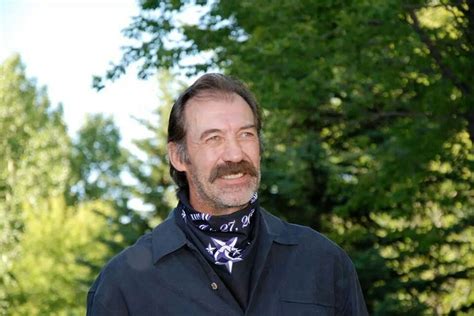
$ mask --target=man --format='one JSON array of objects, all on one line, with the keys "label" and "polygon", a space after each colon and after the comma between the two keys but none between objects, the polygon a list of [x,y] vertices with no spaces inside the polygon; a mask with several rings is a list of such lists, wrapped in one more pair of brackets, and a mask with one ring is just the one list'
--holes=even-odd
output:
[{"label": "man", "polygon": [[256,101],[244,85],[221,74],[208,74],[201,77],[178,98],[171,111],[168,130],[168,151],[171,175],[178,186],[179,204],[165,221],[110,261],[97,278],[88,295],[88,315],[367,315],[366,309],[355,269],[345,252],[333,243],[310,228],[286,223],[271,215],[259,206],[257,192],[260,183],[261,117]]}]

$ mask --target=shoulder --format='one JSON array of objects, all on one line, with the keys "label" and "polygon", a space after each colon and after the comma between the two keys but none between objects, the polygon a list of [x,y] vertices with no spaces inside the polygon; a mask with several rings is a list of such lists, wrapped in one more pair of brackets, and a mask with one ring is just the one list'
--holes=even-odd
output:
[{"label": "shoulder", "polygon": [[130,289],[137,289],[136,284],[141,284],[152,275],[155,259],[155,253],[154,248],[158,248],[156,238],[169,238],[169,232],[166,231],[166,227],[173,225],[174,219],[167,219],[150,232],[143,235],[132,245],[126,248],[118,254],[113,257],[102,269],[89,291],[87,300],[88,314],[95,315],[122,315],[123,310],[127,310],[124,298],[130,295]]},{"label": "shoulder", "polygon": [[147,265],[152,264],[151,248],[152,242],[152,233],[149,232],[139,238],[133,245],[129,246],[113,257],[104,265],[93,287],[97,287],[104,284],[116,285],[124,279],[118,276],[126,275],[131,271],[143,269]]},{"label": "shoulder", "polygon": [[142,273],[151,269],[154,263],[157,244],[158,244],[157,239],[162,238],[168,238],[169,232],[167,227],[174,225],[174,219],[168,218],[157,226],[151,231],[141,236],[133,245],[129,246],[113,257],[104,265],[94,285],[97,286],[101,284],[109,284],[115,286],[119,286],[124,283],[126,283],[128,278],[133,277],[134,275]]},{"label": "shoulder", "polygon": [[289,223],[271,214],[267,210],[262,209],[264,220],[270,228],[272,230],[277,234],[276,242],[291,244],[296,245],[299,252],[304,252],[305,256],[312,257],[323,258],[345,264],[353,264],[346,252],[338,245],[323,234],[307,226]]},{"label": "shoulder", "polygon": [[123,250],[118,254],[111,259],[105,267],[105,269],[114,270],[120,270],[128,267],[132,269],[138,269],[146,263],[150,263],[152,259],[151,257],[152,241],[152,232],[148,232],[142,236],[132,245],[128,247]]},{"label": "shoulder", "polygon": [[[278,248],[280,252],[287,254],[287,273],[290,277],[285,288],[291,289],[297,289],[307,288],[312,293],[319,293],[316,300],[332,306],[336,306],[340,315],[367,315],[363,296],[354,265],[346,252],[329,238],[309,227],[295,224],[288,223],[266,212],[263,217],[268,224],[277,234],[275,241],[284,245],[291,245]],[[279,264],[284,261],[280,259]]]},{"label": "shoulder", "polygon": [[103,268],[89,290],[87,297],[87,315],[128,315],[126,303],[123,298],[123,291],[133,278],[132,274],[134,270],[148,264],[149,258],[151,239],[151,232],[143,236],[133,245],[127,248],[112,258]]}]

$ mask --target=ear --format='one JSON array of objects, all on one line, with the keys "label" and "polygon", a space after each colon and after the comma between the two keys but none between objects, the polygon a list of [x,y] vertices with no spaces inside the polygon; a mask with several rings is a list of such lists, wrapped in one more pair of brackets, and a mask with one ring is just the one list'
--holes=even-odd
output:
[{"label": "ear", "polygon": [[187,169],[187,165],[183,162],[179,153],[177,144],[174,142],[168,142],[167,146],[168,150],[168,155],[170,162],[176,170],[180,171],[181,172],[185,172]]}]

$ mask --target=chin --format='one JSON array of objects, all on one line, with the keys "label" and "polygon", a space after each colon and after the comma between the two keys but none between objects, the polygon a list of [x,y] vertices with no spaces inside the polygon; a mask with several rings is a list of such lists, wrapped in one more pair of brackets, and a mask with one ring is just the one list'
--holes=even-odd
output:
[{"label": "chin", "polygon": [[224,205],[228,207],[242,207],[248,204],[253,195],[254,191],[250,191],[252,192],[244,192],[239,194],[233,193],[224,193],[219,195],[219,199],[222,205]]}]

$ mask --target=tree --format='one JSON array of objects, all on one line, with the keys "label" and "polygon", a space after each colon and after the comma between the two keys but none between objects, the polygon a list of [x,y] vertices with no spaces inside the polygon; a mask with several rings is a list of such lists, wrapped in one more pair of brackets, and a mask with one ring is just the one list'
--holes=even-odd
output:
[{"label": "tree", "polygon": [[112,238],[107,219],[104,214],[112,216],[115,211],[110,203],[100,201],[86,202],[76,206],[68,206],[62,197],[46,199],[24,208],[24,231],[19,245],[21,250],[17,260],[13,263],[11,271],[15,278],[15,283],[7,287],[12,308],[8,311],[8,315],[85,315],[85,299],[92,280],[96,275],[95,267],[103,265],[104,254],[109,253],[106,245],[97,242],[104,238]]},{"label": "tree", "polygon": [[101,198],[115,201],[119,204],[121,199],[126,198],[124,195],[124,189],[120,176],[126,169],[128,156],[128,152],[120,147],[120,142],[121,136],[118,128],[111,117],[106,117],[102,114],[90,114],[86,116],[85,122],[78,132],[78,134],[73,144],[73,148],[71,160],[72,166],[74,173],[71,180],[72,186],[72,194],[76,200],[80,201],[91,200],[95,200]]},{"label": "tree", "polygon": [[178,87],[183,85],[169,72],[161,72],[159,76],[159,82],[161,95],[160,98],[161,102],[157,107],[152,118],[147,120],[140,120],[141,124],[151,133],[150,137],[138,140],[134,142],[143,157],[135,156],[131,163],[131,171],[133,175],[137,180],[138,184],[135,190],[135,195],[151,208],[148,212],[148,216],[151,220],[151,224],[156,223],[153,218],[161,220],[167,217],[176,204],[175,189],[174,183],[169,174],[169,165],[167,159],[167,130],[168,126],[167,121]]},{"label": "tree", "polygon": [[[78,132],[77,136],[74,140],[70,157],[72,173],[70,180],[70,189],[68,200],[70,205],[80,205],[84,202],[106,202],[110,204],[114,211],[102,215],[108,219],[108,238],[104,235],[100,240],[102,244],[107,245],[109,252],[104,252],[103,262],[107,261],[111,256],[136,241],[136,239],[149,229],[147,220],[133,209],[130,205],[134,190],[131,184],[127,184],[123,179],[130,174],[130,161],[132,157],[128,151],[120,145],[121,136],[119,129],[111,117],[107,117],[102,114],[87,115],[85,122]],[[96,266],[95,273],[99,272],[100,266]]]},{"label": "tree", "polygon": [[[113,80],[122,74],[131,62],[141,61],[140,77],[145,78],[162,68],[184,67],[190,75],[216,68],[244,80],[256,94],[264,109],[266,145],[261,196],[264,202],[290,220],[310,225],[328,234],[348,250],[357,266],[371,314],[379,315],[407,313],[422,314],[467,313],[473,309],[473,247],[474,199],[472,195],[474,120],[472,77],[474,70],[474,7],[467,1],[370,1],[366,2],[352,1],[150,1],[143,0],[141,13],[124,33],[137,44],[127,47],[121,61],[107,73],[106,78]],[[193,11],[202,13],[198,23],[188,23],[182,14]],[[95,78],[96,87],[100,88],[104,81]]]},{"label": "tree", "polygon": [[45,89],[38,89],[34,81],[26,77],[25,68],[18,55],[9,58],[0,65],[0,245],[2,261],[0,259],[0,315],[8,308],[9,300],[5,287],[15,281],[10,269],[12,263],[18,256],[18,242],[21,238],[23,227],[23,210],[26,205],[33,205],[46,196],[57,196],[64,193],[69,175],[69,168],[67,155],[70,148],[70,144],[62,118],[62,108],[51,108]]}]

